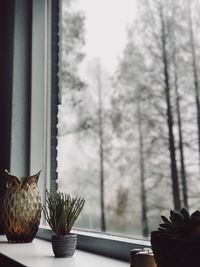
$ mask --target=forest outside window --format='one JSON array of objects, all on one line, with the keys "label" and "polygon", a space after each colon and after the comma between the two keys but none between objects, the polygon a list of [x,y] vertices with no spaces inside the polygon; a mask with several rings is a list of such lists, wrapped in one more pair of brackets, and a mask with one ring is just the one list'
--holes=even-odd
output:
[{"label": "forest outside window", "polygon": [[60,79],[61,101],[58,114],[58,158],[58,190],[85,197],[87,203],[77,224],[78,228],[133,237],[147,237],[159,222],[160,215],[173,208],[178,209],[184,206],[194,210],[199,207],[200,177],[200,80],[199,73],[200,45],[199,24],[200,0],[83,0],[62,0],[61,4],[60,29]]}]

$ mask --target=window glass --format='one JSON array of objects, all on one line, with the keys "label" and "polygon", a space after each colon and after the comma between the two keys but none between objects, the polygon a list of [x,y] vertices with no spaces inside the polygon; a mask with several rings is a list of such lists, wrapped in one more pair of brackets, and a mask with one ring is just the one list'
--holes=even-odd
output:
[{"label": "window glass", "polygon": [[200,178],[200,87],[199,66],[200,48],[199,22],[200,0],[177,0],[62,0],[60,38],[60,78],[61,102],[58,115],[58,148],[58,190],[85,197],[86,205],[76,226],[81,228],[138,237],[147,237],[160,221],[160,215],[171,209],[179,209],[184,206],[193,210],[199,206]]}]

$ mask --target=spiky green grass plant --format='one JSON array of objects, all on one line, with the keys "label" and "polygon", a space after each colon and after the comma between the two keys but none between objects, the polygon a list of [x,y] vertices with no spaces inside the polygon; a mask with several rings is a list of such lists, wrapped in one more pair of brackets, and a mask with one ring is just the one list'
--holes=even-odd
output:
[{"label": "spiky green grass plant", "polygon": [[42,210],[43,208],[44,215],[49,225],[54,232],[58,235],[65,235],[69,234],[75,222],[79,215],[82,210],[85,203],[85,199],[78,197],[73,198],[68,194],[63,193],[59,192],[48,192],[46,189],[45,200],[45,205],[43,205]]}]

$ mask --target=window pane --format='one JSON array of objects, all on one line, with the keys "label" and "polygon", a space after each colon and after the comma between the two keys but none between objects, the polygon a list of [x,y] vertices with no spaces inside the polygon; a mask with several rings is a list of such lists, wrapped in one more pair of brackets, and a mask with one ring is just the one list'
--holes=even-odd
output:
[{"label": "window pane", "polygon": [[58,189],[74,195],[86,197],[86,205],[76,225],[81,228],[131,236],[144,237],[157,227],[161,215],[170,209],[179,209],[184,206],[193,210],[199,206],[200,178],[200,130],[199,67],[200,48],[199,21],[200,1],[169,0],[63,0],[61,13],[61,62],[60,69],[61,99],[58,117]]}]

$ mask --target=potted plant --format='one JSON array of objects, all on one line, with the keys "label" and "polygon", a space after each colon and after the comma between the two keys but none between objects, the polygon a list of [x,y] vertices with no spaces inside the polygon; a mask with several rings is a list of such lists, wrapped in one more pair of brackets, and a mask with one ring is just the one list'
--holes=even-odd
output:
[{"label": "potted plant", "polygon": [[199,251],[200,245],[200,211],[196,211],[190,215],[191,214],[184,208],[179,211],[181,212],[174,211],[170,211],[170,217],[161,216],[163,222],[159,225],[158,230],[151,232],[151,242],[152,248],[156,262],[158,267],[190,267],[197,266],[200,261],[200,255]]},{"label": "potted plant", "polygon": [[53,251],[56,257],[72,257],[75,251],[77,243],[77,234],[71,234],[70,232],[83,207],[85,203],[85,199],[78,197],[74,198],[67,194],[59,192],[50,192],[46,191],[46,200],[45,198],[46,205],[43,205],[43,209],[44,215],[48,223],[52,230],[56,235],[52,235],[52,245]]}]

